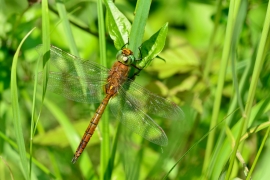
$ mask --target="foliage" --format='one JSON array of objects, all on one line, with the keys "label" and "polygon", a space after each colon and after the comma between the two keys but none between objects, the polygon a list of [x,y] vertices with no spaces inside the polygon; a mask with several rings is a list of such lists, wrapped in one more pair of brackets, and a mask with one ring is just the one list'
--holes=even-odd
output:
[{"label": "foliage", "polygon": [[[270,9],[267,1],[182,1],[178,0],[164,1],[152,1],[150,8],[150,1],[105,1],[103,8],[106,8],[106,32],[100,31],[100,19],[104,16],[96,1],[50,1],[46,11],[46,2],[12,0],[14,1],[1,1],[0,22],[0,106],[1,110],[0,143],[0,179],[54,179],[203,179],[219,179],[245,178],[251,175],[252,179],[268,179],[269,155],[269,94],[270,83],[269,78],[269,35]],[[53,67],[38,62],[39,56],[34,47],[44,43],[44,49],[40,52],[44,54],[51,44],[82,58],[98,62],[105,60],[101,63],[110,67],[115,60],[115,55],[127,42],[137,59],[136,66],[143,69],[136,78],[137,82],[151,91],[177,103],[185,113],[185,119],[177,122],[155,119],[168,135],[169,145],[161,148],[128,131],[108,114],[108,140],[101,140],[106,137],[103,127],[95,133],[82,156],[74,166],[70,161],[96,107],[71,101],[47,91],[44,99],[43,87],[37,84],[35,73],[46,67],[46,71]],[[23,41],[33,27],[37,28]],[[103,33],[106,43],[100,44]],[[30,168],[24,166],[31,161]],[[18,66],[11,67],[16,61]],[[108,145],[107,150],[100,150]]]}]

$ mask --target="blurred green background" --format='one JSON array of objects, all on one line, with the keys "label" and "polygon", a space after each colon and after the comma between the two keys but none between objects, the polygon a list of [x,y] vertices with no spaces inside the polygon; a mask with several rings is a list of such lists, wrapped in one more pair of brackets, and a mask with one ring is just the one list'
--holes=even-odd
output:
[{"label": "blurred green background", "polygon": [[[239,80],[243,77],[246,69],[251,65],[251,70],[247,76],[246,85],[240,92],[245,107],[250,87],[249,86],[265,19],[268,1],[264,0],[243,1],[235,27],[233,40],[237,39],[236,46],[229,61],[222,90],[221,105],[218,115],[218,121],[225,120],[216,129],[213,142],[215,151],[211,151],[211,157],[205,157],[206,146],[209,142],[206,138],[196,144],[209,131],[219,79],[219,74],[223,68],[221,62],[224,49],[226,27],[229,20],[228,14],[230,9],[228,1],[215,1],[153,0],[145,29],[144,40],[146,40],[168,21],[169,27],[165,48],[159,55],[166,61],[156,59],[136,77],[136,82],[145,87],[149,90],[178,104],[183,110],[186,117],[178,122],[157,120],[156,122],[163,128],[169,138],[169,145],[162,148],[143,139],[139,136],[126,131],[123,125],[117,140],[118,144],[112,172],[112,179],[161,179],[173,166],[179,159],[180,161],[169,175],[167,179],[216,179],[227,171],[236,136],[232,131],[241,119],[241,112],[237,105],[233,110],[230,122],[226,123],[236,92],[233,81],[233,71]],[[0,133],[0,179],[12,179],[10,174],[16,179],[23,179],[23,175],[14,132],[10,85],[11,77],[11,68],[15,52],[24,36],[34,27],[36,28],[24,43],[20,51],[17,72],[17,83],[21,118],[24,137],[27,152],[29,152],[32,99],[34,88],[34,75],[39,55],[34,47],[42,43],[42,18],[41,3],[34,0],[0,0]],[[32,179],[99,179],[100,173],[100,149],[101,133],[97,130],[84,152],[88,154],[90,158],[91,169],[85,169],[77,163],[74,165],[70,162],[74,152],[71,148],[70,142],[60,120],[66,118],[75,130],[82,136],[97,106],[78,103],[68,100],[63,97],[47,92],[45,101],[41,111],[41,86],[38,91],[37,111],[41,113],[33,143],[33,155],[34,160],[32,172]],[[253,164],[269,125],[268,116],[270,76],[269,51],[269,45],[264,54],[266,59],[261,70],[253,103],[252,114],[253,121],[249,124],[250,128],[260,125],[261,129],[250,135],[241,145],[241,151],[239,157],[234,159],[235,163],[230,178],[240,177],[245,180],[243,161],[250,168]],[[96,1],[66,0],[62,2],[66,8],[77,48],[81,58],[94,61],[99,63],[99,41],[97,11]],[[68,44],[64,28],[56,7],[56,1],[51,0],[49,6],[50,36],[51,44],[69,52]],[[270,141],[267,140],[258,162],[252,175],[253,179],[267,179],[269,175]],[[136,0],[116,0],[115,4],[124,15],[132,22],[136,5]],[[117,52],[109,35],[106,32],[106,51],[108,68],[113,64]],[[111,117],[110,131],[111,143],[115,140],[117,129],[119,122]],[[210,161],[211,164],[206,171],[203,164]],[[180,159],[193,145],[195,145],[184,157]],[[235,70],[230,62],[232,58],[234,62]]]}]

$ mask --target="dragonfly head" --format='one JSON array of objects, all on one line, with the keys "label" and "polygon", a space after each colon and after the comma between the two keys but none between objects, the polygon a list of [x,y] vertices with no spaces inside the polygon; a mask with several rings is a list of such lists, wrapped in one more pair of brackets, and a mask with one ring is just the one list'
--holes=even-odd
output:
[{"label": "dragonfly head", "polygon": [[126,65],[128,65],[132,64],[135,60],[135,58],[132,51],[126,48],[124,48],[118,52],[116,57],[117,59],[117,60]]}]

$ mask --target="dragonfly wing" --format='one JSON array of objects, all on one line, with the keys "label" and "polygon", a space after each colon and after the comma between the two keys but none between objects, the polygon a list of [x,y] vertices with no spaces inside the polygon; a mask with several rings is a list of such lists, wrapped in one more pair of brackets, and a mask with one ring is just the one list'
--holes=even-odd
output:
[{"label": "dragonfly wing", "polygon": [[123,84],[121,88],[126,92],[126,96],[130,97],[129,98],[130,103],[131,102],[142,109],[143,111],[152,116],[156,116],[171,120],[180,120],[184,119],[184,114],[182,110],[179,106],[172,102],[149,91],[138,84],[129,79]]},{"label": "dragonfly wing", "polygon": [[[82,79],[86,79],[90,80],[94,78],[98,78],[103,79],[107,78],[109,71],[110,70],[106,68],[93,61],[88,60],[84,60],[80,58],[66,52],[56,47],[52,46],[50,48],[50,68],[51,68],[56,72],[60,72],[65,74],[69,74],[74,76],[78,76]],[[41,55],[42,53],[42,45],[38,45],[40,46],[37,46],[37,50]]]},{"label": "dragonfly wing", "polygon": [[123,124],[129,129],[134,132],[143,137],[149,141],[161,146],[165,146],[168,144],[168,140],[166,135],[162,128],[153,121],[152,118],[142,111],[142,109],[133,101],[133,97],[130,96],[130,94],[126,94],[124,90],[120,89],[117,96],[113,97],[109,105],[112,112],[121,122]]},{"label": "dragonfly wing", "polygon": [[[86,103],[96,103],[102,101],[103,94],[103,90],[102,86],[104,85],[110,69],[108,69],[92,61],[88,60],[86,61],[80,58],[65,52],[57,47],[51,46],[50,49],[50,68],[51,70],[48,75],[49,77],[47,86],[48,90],[74,101]],[[38,74],[39,82],[42,82],[42,72]],[[41,55],[42,45],[36,47]]]},{"label": "dragonfly wing", "polygon": [[[50,72],[49,74],[49,78],[47,84],[47,90],[71,100],[84,103],[100,103],[104,97],[104,95],[103,86],[105,82],[100,80],[95,80],[93,79],[89,82],[84,80],[80,82],[80,77],[76,76],[69,75],[65,75],[61,73],[54,72]],[[40,72],[38,76],[39,82],[42,82],[42,72]]]}]

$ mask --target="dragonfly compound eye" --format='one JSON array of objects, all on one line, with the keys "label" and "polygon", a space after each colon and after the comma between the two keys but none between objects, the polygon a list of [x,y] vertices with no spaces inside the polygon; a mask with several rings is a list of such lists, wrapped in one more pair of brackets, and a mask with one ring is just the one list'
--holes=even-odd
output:
[{"label": "dragonfly compound eye", "polygon": [[133,55],[132,51],[131,51],[127,49],[122,49],[124,50],[120,50],[117,54],[116,59],[117,57],[117,60],[124,64],[129,65],[133,63],[135,59],[135,57]]},{"label": "dragonfly compound eye", "polygon": [[124,57],[122,58],[125,63],[128,59],[128,57]]}]

